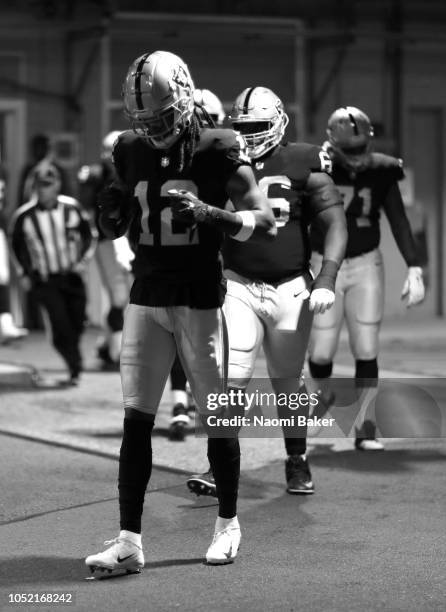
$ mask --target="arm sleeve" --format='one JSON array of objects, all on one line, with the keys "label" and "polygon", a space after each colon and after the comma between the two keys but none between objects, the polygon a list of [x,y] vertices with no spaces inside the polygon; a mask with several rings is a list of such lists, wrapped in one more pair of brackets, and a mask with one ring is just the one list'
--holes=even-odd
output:
[{"label": "arm sleeve", "polygon": [[347,240],[347,225],[344,211],[342,206],[333,206],[319,212],[314,222],[320,230],[323,236],[323,259],[336,262],[339,266],[342,262],[344,257]]},{"label": "arm sleeve", "polygon": [[398,184],[396,182],[392,182],[389,188],[384,201],[383,206],[398,248],[408,267],[420,266],[419,258],[417,254],[415,242],[405,210]]}]

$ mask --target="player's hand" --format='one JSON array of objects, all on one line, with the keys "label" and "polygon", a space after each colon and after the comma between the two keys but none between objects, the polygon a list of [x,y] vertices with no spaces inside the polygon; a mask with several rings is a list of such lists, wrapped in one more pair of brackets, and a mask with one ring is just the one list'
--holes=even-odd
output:
[{"label": "player's hand", "polygon": [[335,299],[335,293],[329,289],[321,288],[317,288],[312,291],[310,297],[310,301],[309,305],[310,311],[312,311],[316,314],[323,314],[325,311],[330,309],[334,303]]},{"label": "player's hand", "polygon": [[401,299],[407,298],[407,307],[419,304],[424,300],[425,295],[425,291],[422,268],[420,267],[408,267],[408,274],[402,290]]},{"label": "player's hand", "polygon": [[121,205],[125,202],[128,195],[127,191],[124,191],[113,184],[111,184],[100,191],[97,198],[98,206],[102,213],[111,219],[119,219],[121,212]]},{"label": "player's hand", "polygon": [[206,205],[202,202],[192,193],[186,190],[180,190],[172,189],[167,192],[169,196],[173,220],[187,225],[191,226],[198,222],[202,221],[205,214],[205,210]]}]

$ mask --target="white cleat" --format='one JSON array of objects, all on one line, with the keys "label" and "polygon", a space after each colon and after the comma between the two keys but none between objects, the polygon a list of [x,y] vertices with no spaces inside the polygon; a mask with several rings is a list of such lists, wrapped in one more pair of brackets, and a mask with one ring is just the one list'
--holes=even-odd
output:
[{"label": "white cleat", "polygon": [[220,531],[216,531],[214,534],[213,540],[206,554],[206,560],[208,564],[216,565],[232,563],[237,555],[241,539],[241,532],[240,527],[229,527]]},{"label": "white cleat", "polygon": [[142,548],[130,541],[122,537],[118,537],[112,540],[105,541],[104,545],[109,547],[103,552],[88,556],[85,561],[86,564],[90,569],[92,573],[96,570],[104,572],[105,571],[111,572],[117,570],[123,570],[129,573],[139,573],[144,566],[144,557]]},{"label": "white cleat", "polygon": [[379,440],[375,439],[360,439],[355,441],[355,447],[357,450],[368,451],[377,451],[384,450],[384,446]]}]

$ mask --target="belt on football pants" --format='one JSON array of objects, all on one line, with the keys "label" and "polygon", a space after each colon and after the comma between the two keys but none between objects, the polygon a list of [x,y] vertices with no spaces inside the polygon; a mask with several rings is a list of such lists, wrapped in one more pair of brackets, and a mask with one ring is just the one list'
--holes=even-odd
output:
[{"label": "belt on football pants", "polygon": [[312,282],[313,278],[309,272],[305,272],[301,274],[293,274],[283,278],[279,281],[272,282],[262,279],[249,278],[244,276],[233,270],[229,269],[224,269],[224,275],[226,279],[240,282],[240,281],[246,284],[262,284],[269,285],[275,288],[279,287],[281,285],[294,279],[301,279],[302,285],[302,291],[306,289],[308,282]]}]

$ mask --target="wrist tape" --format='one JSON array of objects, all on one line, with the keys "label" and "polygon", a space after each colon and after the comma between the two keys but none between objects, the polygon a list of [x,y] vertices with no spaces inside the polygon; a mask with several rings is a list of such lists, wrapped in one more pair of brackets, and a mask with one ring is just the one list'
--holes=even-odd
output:
[{"label": "wrist tape", "polygon": [[244,210],[242,211],[236,211],[236,213],[242,220],[242,225],[236,234],[230,236],[232,239],[243,242],[248,240],[252,235],[254,231],[256,224],[256,219],[254,213],[251,211]]},{"label": "wrist tape", "polygon": [[339,264],[332,260],[323,260],[320,272],[319,273],[314,282],[313,289],[318,289],[322,288],[330,290],[334,292],[335,290],[335,285],[337,274],[339,268]]}]

